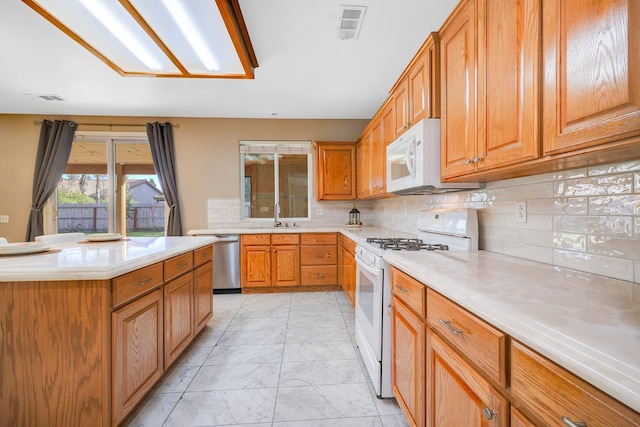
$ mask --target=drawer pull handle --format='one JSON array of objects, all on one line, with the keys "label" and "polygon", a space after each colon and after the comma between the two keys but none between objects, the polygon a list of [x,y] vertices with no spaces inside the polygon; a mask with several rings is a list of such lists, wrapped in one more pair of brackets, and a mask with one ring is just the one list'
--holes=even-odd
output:
[{"label": "drawer pull handle", "polygon": [[404,293],[409,292],[405,288],[399,285],[396,285],[396,289],[401,293]]},{"label": "drawer pull handle", "polygon": [[325,278],[325,275],[323,274],[318,274],[317,273],[316,278],[321,279]]},{"label": "drawer pull handle", "polygon": [[562,416],[562,420],[564,424],[570,427],[587,427],[587,424],[583,422],[575,422],[573,421],[569,418],[565,416]]},{"label": "drawer pull handle", "polygon": [[486,419],[489,420],[493,419],[496,415],[497,417],[497,412],[485,406],[483,409],[483,414]]},{"label": "drawer pull handle", "polygon": [[143,285],[147,283],[148,283],[153,280],[153,277],[149,277],[149,278],[136,282],[135,281],[135,285]]},{"label": "drawer pull handle", "polygon": [[463,333],[461,330],[458,330],[454,328],[451,326],[449,321],[446,321],[442,319],[439,319],[439,322],[447,328],[451,332],[455,335],[459,335]]},{"label": "drawer pull handle", "polygon": [[179,266],[176,266],[180,268],[188,266],[190,264],[187,262],[183,262],[177,265]]},{"label": "drawer pull handle", "polygon": [[326,256],[323,254],[316,254],[315,257],[318,258],[323,258]]}]

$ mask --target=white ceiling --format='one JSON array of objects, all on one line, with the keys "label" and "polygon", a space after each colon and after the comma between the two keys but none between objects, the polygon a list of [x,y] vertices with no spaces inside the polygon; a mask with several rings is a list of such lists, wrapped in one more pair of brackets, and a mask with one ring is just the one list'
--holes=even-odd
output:
[{"label": "white ceiling", "polygon": [[[182,117],[270,118],[308,118],[369,119],[377,111],[400,74],[431,31],[437,31],[459,0],[240,0],[240,5],[259,64],[253,80],[122,77],[19,0],[0,0],[0,113]],[[339,5],[361,5],[367,7],[359,40],[341,41],[335,38]],[[44,101],[31,94],[56,94],[66,101]]]}]

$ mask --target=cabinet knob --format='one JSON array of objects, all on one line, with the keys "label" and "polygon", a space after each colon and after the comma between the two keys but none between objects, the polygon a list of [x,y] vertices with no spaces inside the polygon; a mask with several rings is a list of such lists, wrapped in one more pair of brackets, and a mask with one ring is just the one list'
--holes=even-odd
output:
[{"label": "cabinet knob", "polygon": [[470,159],[465,159],[465,164],[468,165],[472,163],[472,160]]},{"label": "cabinet knob", "polygon": [[486,419],[489,420],[493,419],[497,414],[497,412],[485,406],[483,409],[483,414]]},{"label": "cabinet knob", "polygon": [[564,424],[570,427],[587,427],[587,424],[583,422],[575,422],[573,421],[569,418],[565,416],[564,416],[561,418]]},{"label": "cabinet knob", "polygon": [[475,156],[473,160],[473,163],[479,163],[482,159],[481,157]]}]

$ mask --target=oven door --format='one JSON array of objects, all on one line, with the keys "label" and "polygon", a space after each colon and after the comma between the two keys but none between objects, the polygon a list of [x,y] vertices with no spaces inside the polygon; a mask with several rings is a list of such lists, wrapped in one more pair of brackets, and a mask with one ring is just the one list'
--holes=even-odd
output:
[{"label": "oven door", "polygon": [[[356,336],[364,359],[373,358],[379,363],[381,361],[382,335],[383,291],[384,270],[369,263],[361,258],[356,257],[357,267],[356,292]],[[361,348],[364,346],[368,347],[365,349]]]}]

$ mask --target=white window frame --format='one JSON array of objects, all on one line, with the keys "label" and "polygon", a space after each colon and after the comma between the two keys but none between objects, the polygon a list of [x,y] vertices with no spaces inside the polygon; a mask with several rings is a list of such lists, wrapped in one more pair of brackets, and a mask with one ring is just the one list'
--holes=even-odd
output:
[{"label": "white window frame", "polygon": [[262,222],[275,220],[275,217],[251,218],[244,217],[245,184],[244,186],[245,171],[244,154],[246,149],[242,147],[250,147],[251,152],[274,155],[274,197],[273,201],[274,207],[279,198],[279,163],[278,154],[285,154],[289,153],[300,154],[305,154],[307,158],[307,217],[294,217],[280,218],[281,221],[292,222],[305,222],[311,220],[311,202],[313,187],[313,152],[312,141],[306,140],[283,141],[263,140],[239,140],[239,146],[240,176],[240,218],[241,222]]}]

